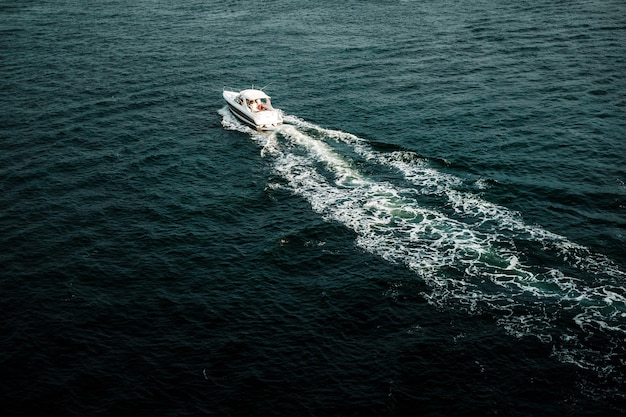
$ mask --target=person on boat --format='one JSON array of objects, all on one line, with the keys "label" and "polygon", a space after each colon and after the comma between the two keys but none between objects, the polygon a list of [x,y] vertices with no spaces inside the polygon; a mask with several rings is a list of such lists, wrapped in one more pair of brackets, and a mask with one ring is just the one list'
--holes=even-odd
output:
[{"label": "person on boat", "polygon": [[259,111],[265,110],[265,108],[261,100],[260,99],[256,99],[256,106]]},{"label": "person on boat", "polygon": [[250,109],[253,111],[257,111],[258,110],[256,101],[254,100],[250,100],[248,104]]}]

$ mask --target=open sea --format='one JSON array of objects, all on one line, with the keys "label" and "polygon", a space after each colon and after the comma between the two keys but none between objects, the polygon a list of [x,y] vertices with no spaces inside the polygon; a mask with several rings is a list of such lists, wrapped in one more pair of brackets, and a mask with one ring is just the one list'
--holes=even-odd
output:
[{"label": "open sea", "polygon": [[[622,0],[343,0],[229,0],[0,0],[0,411],[1,415],[90,416],[626,416],[626,2]],[[264,88],[287,121],[278,131],[262,133],[243,126],[229,112],[222,97],[223,88]]]}]

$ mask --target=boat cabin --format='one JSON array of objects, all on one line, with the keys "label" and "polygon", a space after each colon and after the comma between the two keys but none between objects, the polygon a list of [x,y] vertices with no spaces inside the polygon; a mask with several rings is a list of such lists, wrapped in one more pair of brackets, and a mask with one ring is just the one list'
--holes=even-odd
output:
[{"label": "boat cabin", "polygon": [[266,95],[263,91],[259,90],[247,89],[249,90],[242,90],[235,100],[238,104],[247,106],[253,112],[269,110],[273,110],[270,97]]}]

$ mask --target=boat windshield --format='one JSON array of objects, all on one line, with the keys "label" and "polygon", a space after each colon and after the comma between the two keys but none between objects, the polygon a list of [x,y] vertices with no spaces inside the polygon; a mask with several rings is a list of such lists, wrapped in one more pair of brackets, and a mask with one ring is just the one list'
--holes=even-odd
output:
[{"label": "boat windshield", "polygon": [[263,97],[259,98],[246,100],[246,103],[251,110],[256,111],[262,111],[269,110],[273,109],[269,97]]}]

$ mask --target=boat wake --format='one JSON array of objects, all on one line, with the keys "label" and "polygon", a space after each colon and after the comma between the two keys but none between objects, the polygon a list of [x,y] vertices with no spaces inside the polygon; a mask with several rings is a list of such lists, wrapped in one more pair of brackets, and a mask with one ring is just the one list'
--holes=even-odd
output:
[{"label": "boat wake", "polygon": [[305,199],[327,220],[340,223],[357,233],[357,246],[390,262],[404,265],[414,271],[429,287],[425,295],[429,302],[441,307],[461,309],[471,314],[488,314],[510,334],[516,337],[532,336],[551,346],[554,355],[562,361],[595,371],[599,375],[622,384],[626,363],[626,293],[623,287],[625,273],[610,259],[538,226],[526,224],[520,214],[484,200],[473,190],[484,185],[468,184],[462,179],[436,169],[430,161],[408,150],[377,150],[372,143],[349,133],[325,129],[293,116],[284,116],[287,124],[271,134],[262,134],[239,124],[226,109],[221,109],[223,127],[248,133],[260,146],[262,152],[289,190]]}]

